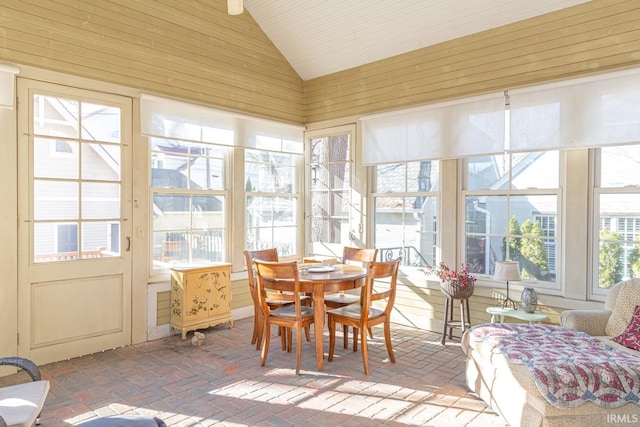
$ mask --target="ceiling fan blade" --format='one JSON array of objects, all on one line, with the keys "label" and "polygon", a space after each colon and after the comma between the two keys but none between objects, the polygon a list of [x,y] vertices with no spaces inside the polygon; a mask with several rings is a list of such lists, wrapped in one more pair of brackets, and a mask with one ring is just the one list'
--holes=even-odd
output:
[{"label": "ceiling fan blade", "polygon": [[243,0],[227,0],[228,10],[228,14],[231,15],[239,15],[243,13],[244,9],[243,4]]}]

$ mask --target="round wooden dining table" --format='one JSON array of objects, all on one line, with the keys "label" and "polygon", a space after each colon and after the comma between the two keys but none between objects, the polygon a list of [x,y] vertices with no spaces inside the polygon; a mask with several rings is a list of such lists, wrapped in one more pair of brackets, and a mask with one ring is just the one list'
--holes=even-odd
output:
[{"label": "round wooden dining table", "polygon": [[[324,306],[324,294],[333,293],[364,286],[367,270],[356,265],[338,264],[326,265],[310,264],[301,266],[299,270],[300,292],[312,293],[314,312],[314,330],[317,364],[318,370],[322,371],[324,354],[323,339],[325,311]],[[271,281],[269,288],[285,291],[291,291],[291,281]],[[332,270],[325,272],[316,270]]]}]

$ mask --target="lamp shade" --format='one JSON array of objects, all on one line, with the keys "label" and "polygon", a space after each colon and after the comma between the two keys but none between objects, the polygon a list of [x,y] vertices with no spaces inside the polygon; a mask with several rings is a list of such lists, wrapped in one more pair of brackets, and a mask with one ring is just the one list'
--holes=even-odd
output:
[{"label": "lamp shade", "polygon": [[509,281],[517,281],[521,280],[519,269],[519,263],[516,261],[497,261],[495,268],[494,278],[498,280]]}]

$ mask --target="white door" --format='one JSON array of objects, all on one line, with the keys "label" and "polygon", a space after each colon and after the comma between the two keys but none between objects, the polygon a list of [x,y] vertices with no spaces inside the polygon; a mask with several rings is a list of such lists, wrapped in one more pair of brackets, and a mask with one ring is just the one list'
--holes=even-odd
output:
[{"label": "white door", "polygon": [[320,255],[342,257],[343,246],[363,247],[362,203],[361,192],[353,188],[354,172],[353,146],[355,126],[343,126],[324,130],[310,131],[306,135],[308,158],[307,188],[311,189],[307,204],[307,255]]},{"label": "white door", "polygon": [[18,241],[18,351],[21,356],[31,358],[38,364],[51,362],[131,344],[131,254],[130,250],[131,186],[131,98],[124,97],[18,78],[18,192],[19,196]]}]

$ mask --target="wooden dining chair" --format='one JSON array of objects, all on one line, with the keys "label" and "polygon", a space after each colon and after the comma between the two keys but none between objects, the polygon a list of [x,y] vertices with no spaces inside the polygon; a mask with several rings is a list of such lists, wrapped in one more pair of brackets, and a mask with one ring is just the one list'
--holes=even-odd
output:
[{"label": "wooden dining chair", "polygon": [[[259,259],[270,261],[279,261],[276,247],[267,249],[250,251],[247,250],[243,251],[247,268],[247,272],[250,291],[254,307],[254,323],[251,344],[256,344],[256,350],[261,348],[263,327],[262,322],[262,314],[258,304],[257,293],[257,286],[254,268],[254,260]],[[286,341],[283,341],[283,351],[286,347]],[[286,334],[282,335],[282,339],[285,340]]]},{"label": "wooden dining chair", "polygon": [[[344,247],[343,252],[343,263],[360,263],[363,267],[367,268],[369,264],[375,261],[378,253],[378,249],[373,249],[349,247]],[[332,309],[341,307],[360,302],[361,295],[360,295],[341,292],[325,296],[324,301],[326,309]],[[344,348],[348,348],[348,328],[345,324],[343,328],[344,344]],[[369,331],[370,337],[373,338],[371,329]]]},{"label": "wooden dining chair", "polygon": [[[330,344],[328,360],[332,362],[335,348],[335,338],[337,324],[354,327],[354,351],[357,350],[358,337],[361,336],[361,349],[365,375],[369,375],[367,335],[365,331],[378,324],[384,324],[384,333],[386,348],[391,362],[396,363],[392,348],[390,329],[390,322],[391,312],[395,301],[398,271],[401,258],[392,261],[382,262],[373,262],[369,264],[368,273],[362,293],[360,304],[352,304],[327,311],[330,340]],[[373,287],[375,281],[381,279],[388,280],[389,284],[387,289],[374,292]],[[384,309],[372,306],[373,301],[387,299]]]},{"label": "wooden dining chair", "polygon": [[[247,268],[247,272],[250,291],[254,307],[254,326],[251,340],[251,344],[255,344],[257,350],[261,348],[263,337],[262,311],[259,308],[257,296],[257,283],[254,270],[254,261],[257,259],[268,261],[279,261],[276,247],[267,249],[250,251],[243,251]],[[277,308],[285,304],[289,304],[290,302],[279,299],[277,295],[268,294],[267,303],[271,308]],[[287,337],[286,330],[279,330],[282,342],[282,349],[291,351],[291,346],[287,342]],[[311,297],[302,297],[303,305],[311,305]],[[310,332],[308,328],[305,331],[307,340],[310,340]]]},{"label": "wooden dining chair", "polygon": [[[269,349],[271,325],[287,328],[289,345],[292,340],[291,331],[296,330],[296,375],[299,375],[302,351],[302,332],[304,328],[308,328],[314,321],[314,307],[303,305],[301,299],[298,265],[296,261],[286,262],[273,262],[256,259],[254,263],[256,268],[257,284],[257,295],[260,309],[263,315],[264,335],[265,339],[262,351],[261,366],[265,365]],[[275,293],[278,299],[290,303],[274,309],[266,302],[270,291],[275,291],[273,283],[280,280],[285,281],[289,284],[289,292]]]}]

